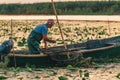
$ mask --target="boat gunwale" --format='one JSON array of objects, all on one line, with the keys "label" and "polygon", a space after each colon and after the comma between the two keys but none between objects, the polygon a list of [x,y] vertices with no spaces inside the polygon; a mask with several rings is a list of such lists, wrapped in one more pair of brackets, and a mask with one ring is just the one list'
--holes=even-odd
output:
[{"label": "boat gunwale", "polygon": [[[31,57],[29,58],[34,57],[46,57],[50,55],[46,54],[19,54],[11,53],[7,55],[10,57],[15,57],[13,56],[18,57],[29,57],[27,58]],[[79,53],[84,53],[82,54],[89,52],[99,51],[107,49],[110,49],[116,47],[115,45],[111,45],[111,46],[104,47],[93,49],[87,49],[75,51],[72,52]]]},{"label": "boat gunwale", "polygon": [[110,49],[115,47],[115,45],[110,45],[112,46],[103,47],[101,48],[91,49],[87,50],[89,49],[85,50],[83,50],[79,51],[77,51],[83,53],[90,52],[99,51],[103,50]]},{"label": "boat gunwale", "polygon": [[31,57],[29,58],[34,57],[45,57],[49,55],[45,54],[14,54],[12,53],[11,55],[11,53],[7,56],[11,57],[15,56],[16,57],[29,57],[27,58]]}]

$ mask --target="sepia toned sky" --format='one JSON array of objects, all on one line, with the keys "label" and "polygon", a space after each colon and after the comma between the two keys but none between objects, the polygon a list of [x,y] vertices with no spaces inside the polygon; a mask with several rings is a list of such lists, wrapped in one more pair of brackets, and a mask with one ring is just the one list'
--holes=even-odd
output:
[{"label": "sepia toned sky", "polygon": [[[3,4],[16,3],[24,4],[29,3],[33,3],[46,2],[51,2],[51,0],[0,0],[0,4]],[[59,2],[66,1],[107,1],[109,0],[53,0],[54,2],[58,2],[59,1]]]}]

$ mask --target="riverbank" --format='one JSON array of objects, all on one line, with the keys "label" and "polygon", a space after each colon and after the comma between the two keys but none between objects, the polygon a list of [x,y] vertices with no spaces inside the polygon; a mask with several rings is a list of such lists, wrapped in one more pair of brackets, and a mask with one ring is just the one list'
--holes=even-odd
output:
[{"label": "riverbank", "polygon": [[[61,20],[72,20],[70,21],[77,20],[81,20],[82,22],[82,20],[86,21],[90,20],[91,21],[120,21],[120,15],[58,15],[58,19]],[[12,20],[10,19],[15,20],[46,20],[50,18],[55,19],[56,19],[55,15],[0,15],[0,20]]]},{"label": "riverbank", "polygon": [[[5,69],[1,68],[0,71],[0,78],[3,77],[7,78],[4,80],[82,80],[84,77],[84,80],[120,80],[120,63],[108,63],[106,64],[100,64],[99,67],[88,68],[84,68],[78,67],[70,70],[70,69],[67,68],[69,67],[59,68],[58,67],[52,68],[30,68],[32,67],[20,68],[21,67],[13,68]],[[65,79],[60,79],[60,78],[64,78]]]}]

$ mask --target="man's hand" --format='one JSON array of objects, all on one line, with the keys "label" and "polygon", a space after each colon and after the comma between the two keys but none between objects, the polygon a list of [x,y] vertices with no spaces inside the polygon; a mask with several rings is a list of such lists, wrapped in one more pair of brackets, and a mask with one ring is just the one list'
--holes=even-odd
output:
[{"label": "man's hand", "polygon": [[56,40],[51,40],[52,43],[56,43]]},{"label": "man's hand", "polygon": [[54,40],[49,39],[46,35],[43,35],[43,37],[44,41],[53,42],[51,43],[56,43],[56,41]]},{"label": "man's hand", "polygon": [[46,44],[45,47],[46,51],[48,48],[48,46]]}]

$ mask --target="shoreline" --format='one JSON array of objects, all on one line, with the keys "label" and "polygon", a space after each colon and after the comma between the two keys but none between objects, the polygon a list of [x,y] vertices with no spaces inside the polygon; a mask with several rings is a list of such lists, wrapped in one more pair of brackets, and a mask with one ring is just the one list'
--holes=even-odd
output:
[{"label": "shoreline", "polygon": [[[61,20],[65,20],[76,21],[74,20],[80,21],[78,20],[83,21],[120,21],[120,15],[58,15],[58,19]],[[56,19],[55,15],[0,15],[0,20],[46,20],[50,18],[55,19]]]}]

